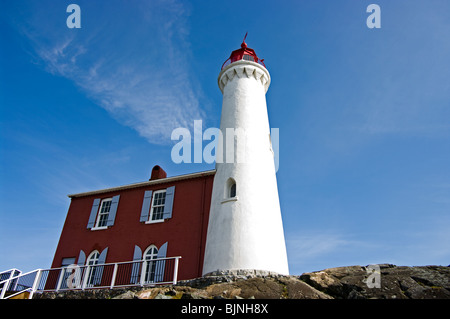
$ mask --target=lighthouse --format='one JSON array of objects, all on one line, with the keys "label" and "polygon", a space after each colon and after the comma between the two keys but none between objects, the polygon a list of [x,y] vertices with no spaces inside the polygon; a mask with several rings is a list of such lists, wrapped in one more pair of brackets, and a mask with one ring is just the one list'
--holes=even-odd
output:
[{"label": "lighthouse", "polygon": [[223,96],[220,130],[223,137],[218,140],[216,156],[216,170],[213,186],[203,268],[203,275],[219,270],[232,270],[268,271],[283,274],[289,274],[287,257],[278,191],[266,101],[265,96],[271,81],[270,75],[263,61],[259,59],[254,50],[248,47],[244,38],[241,48],[232,52],[229,59],[224,63],[218,77],[218,84]]}]

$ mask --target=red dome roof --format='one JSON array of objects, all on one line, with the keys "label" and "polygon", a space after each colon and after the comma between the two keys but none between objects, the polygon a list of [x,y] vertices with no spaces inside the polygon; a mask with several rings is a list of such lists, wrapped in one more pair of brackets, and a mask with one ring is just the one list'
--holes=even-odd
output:
[{"label": "red dome roof", "polygon": [[246,34],[241,45],[241,48],[233,51],[228,59],[223,63],[222,68],[222,69],[226,66],[234,62],[241,60],[245,60],[255,62],[260,64],[264,66],[265,68],[264,59],[259,59],[253,49],[247,47],[245,40],[247,36],[247,34]]}]

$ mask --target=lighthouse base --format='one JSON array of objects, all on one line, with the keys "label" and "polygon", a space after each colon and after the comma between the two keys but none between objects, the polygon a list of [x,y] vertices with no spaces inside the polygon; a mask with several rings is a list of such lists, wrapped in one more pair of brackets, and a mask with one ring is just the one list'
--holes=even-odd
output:
[{"label": "lighthouse base", "polygon": [[217,270],[203,275],[203,277],[207,277],[228,276],[242,276],[251,277],[276,276],[281,275],[285,276],[289,274],[283,274],[276,272],[264,270],[248,269],[234,269],[232,270]]}]

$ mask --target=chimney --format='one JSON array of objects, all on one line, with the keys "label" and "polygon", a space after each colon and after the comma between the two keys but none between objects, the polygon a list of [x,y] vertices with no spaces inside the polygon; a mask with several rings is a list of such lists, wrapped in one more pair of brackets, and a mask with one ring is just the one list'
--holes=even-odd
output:
[{"label": "chimney", "polygon": [[159,166],[158,165],[154,166],[151,173],[151,177],[150,180],[155,180],[165,178],[167,177],[167,173]]}]

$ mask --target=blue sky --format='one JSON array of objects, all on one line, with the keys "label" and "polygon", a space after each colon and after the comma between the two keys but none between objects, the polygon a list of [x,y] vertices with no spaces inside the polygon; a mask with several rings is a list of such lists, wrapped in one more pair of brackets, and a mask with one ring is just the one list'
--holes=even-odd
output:
[{"label": "blue sky", "polygon": [[[148,180],[152,166],[160,164],[171,176],[214,168],[211,164],[174,164],[170,158],[172,130],[177,127],[192,128],[194,120],[202,119],[204,128],[219,126],[222,97],[216,81],[220,68],[248,31],[247,43],[264,60],[273,80],[267,95],[270,126],[280,130],[280,162],[277,177],[291,274],[339,266],[390,263],[401,265],[450,265],[450,24],[448,20],[450,4],[447,0],[269,1],[100,1],[22,0],[3,2],[0,14],[0,206],[0,270],[16,267],[25,271],[50,266],[70,202],[68,194],[122,185]],[[371,2],[381,6],[381,29],[368,29],[366,8]],[[68,29],[66,8],[73,2],[81,7],[81,29]]]}]

